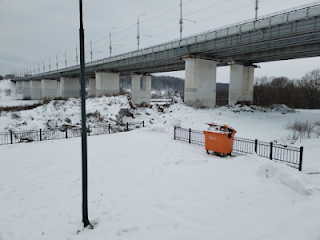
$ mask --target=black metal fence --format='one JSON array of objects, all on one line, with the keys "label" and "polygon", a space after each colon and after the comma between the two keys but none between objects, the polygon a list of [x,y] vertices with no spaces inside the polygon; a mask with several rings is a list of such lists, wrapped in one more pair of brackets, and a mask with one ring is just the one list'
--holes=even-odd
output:
[{"label": "black metal fence", "polygon": [[[81,128],[68,128],[70,129],[64,128],[66,129],[44,129],[25,131],[12,131],[8,132],[0,133],[0,145],[12,144],[17,143],[38,141],[42,141],[49,140],[70,138],[81,137]],[[88,126],[87,131],[88,136],[107,134],[132,130],[138,128],[144,127],[144,121],[136,123],[116,124],[111,124],[92,127]]]},{"label": "black metal fence", "polygon": [[[251,154],[255,153],[259,156],[269,158],[270,160],[274,160],[286,163],[289,166],[297,169],[302,170],[303,147],[296,147],[278,144],[271,142],[270,143],[261,141],[234,137],[233,148],[233,152],[243,153],[247,153]],[[174,139],[183,141],[188,142],[191,144],[205,145],[205,137],[203,131],[182,128],[178,127],[174,127]]]}]

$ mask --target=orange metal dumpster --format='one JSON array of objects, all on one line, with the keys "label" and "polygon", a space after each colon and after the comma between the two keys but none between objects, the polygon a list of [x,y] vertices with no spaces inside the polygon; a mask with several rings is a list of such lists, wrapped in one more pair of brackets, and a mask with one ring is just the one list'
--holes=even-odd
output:
[{"label": "orange metal dumpster", "polygon": [[234,136],[236,132],[236,130],[231,127],[227,125],[219,125],[215,123],[205,123],[210,126],[209,127],[208,131],[203,131],[205,136],[205,150],[206,148],[208,155],[210,150],[216,153],[221,156],[224,156],[231,155],[233,144]]}]

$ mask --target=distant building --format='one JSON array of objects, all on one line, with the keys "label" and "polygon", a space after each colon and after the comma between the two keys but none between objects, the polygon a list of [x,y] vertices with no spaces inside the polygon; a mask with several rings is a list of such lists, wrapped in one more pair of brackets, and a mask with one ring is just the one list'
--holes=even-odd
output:
[{"label": "distant building", "polygon": [[4,78],[6,79],[10,79],[15,78],[15,75],[13,74],[7,74],[7,76],[6,74]]}]

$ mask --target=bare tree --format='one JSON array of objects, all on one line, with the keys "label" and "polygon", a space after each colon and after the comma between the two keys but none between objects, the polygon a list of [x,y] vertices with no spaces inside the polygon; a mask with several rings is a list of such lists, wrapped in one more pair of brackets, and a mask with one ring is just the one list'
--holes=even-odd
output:
[{"label": "bare tree", "polygon": [[306,107],[310,109],[320,108],[320,102],[319,104],[320,98],[320,69],[316,69],[314,70],[309,72],[305,74],[305,75],[302,79],[297,82],[299,87],[300,87],[299,94],[300,97],[302,101],[304,101],[307,106]]}]

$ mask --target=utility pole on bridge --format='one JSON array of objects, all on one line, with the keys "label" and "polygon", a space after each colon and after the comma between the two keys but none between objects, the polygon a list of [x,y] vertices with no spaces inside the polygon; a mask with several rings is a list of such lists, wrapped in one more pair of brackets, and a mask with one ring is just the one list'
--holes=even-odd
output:
[{"label": "utility pole on bridge", "polygon": [[260,0],[255,0],[255,21],[257,21],[258,13],[258,1]]},{"label": "utility pole on bridge", "polygon": [[182,0],[180,0],[180,22],[179,20],[180,26],[180,42],[182,39],[182,34],[183,26],[182,11]]},{"label": "utility pole on bridge", "polygon": [[139,27],[139,18],[140,16],[144,16],[146,14],[142,14],[138,16],[137,19],[137,50],[139,51],[140,38]]},{"label": "utility pole on bridge", "polygon": [[115,29],[117,27],[114,27],[110,29],[109,32],[109,44],[110,42],[109,46],[110,54],[110,58],[112,55],[112,47],[111,34],[111,30]]}]

